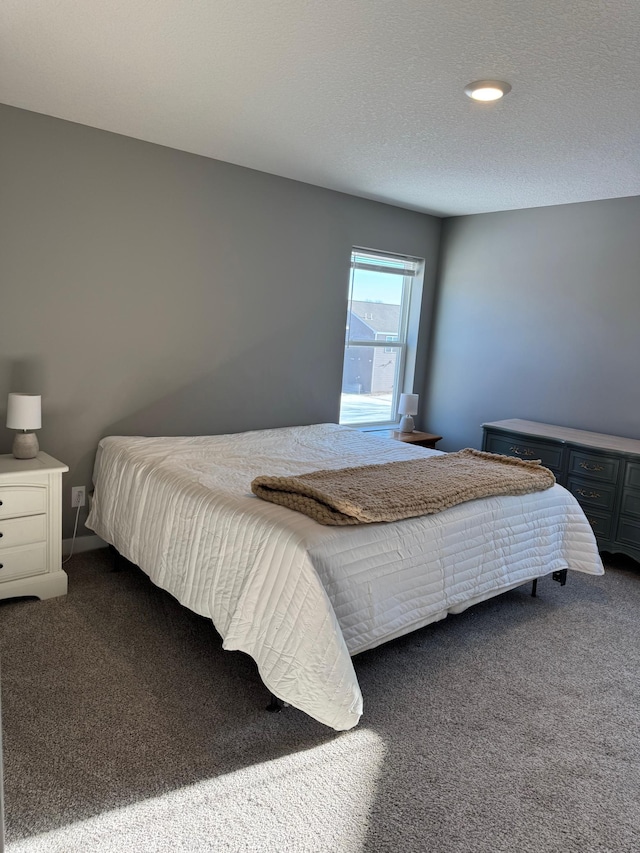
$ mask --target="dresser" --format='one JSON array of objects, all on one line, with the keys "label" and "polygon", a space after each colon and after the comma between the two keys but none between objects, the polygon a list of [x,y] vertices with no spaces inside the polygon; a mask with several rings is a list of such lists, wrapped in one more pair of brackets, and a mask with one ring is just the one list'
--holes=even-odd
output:
[{"label": "dresser", "polygon": [[581,505],[594,531],[600,551],[621,552],[640,562],[640,440],[624,438],[518,419],[511,419],[483,424],[483,449],[490,452],[526,459],[538,459],[555,474],[557,482],[569,490]]},{"label": "dresser", "polygon": [[0,455],[0,599],[22,596],[34,596],[42,599],[67,594],[67,576],[61,567],[62,524],[61,517],[61,495],[62,475],[69,467],[41,451],[34,459],[17,459],[10,455]]}]

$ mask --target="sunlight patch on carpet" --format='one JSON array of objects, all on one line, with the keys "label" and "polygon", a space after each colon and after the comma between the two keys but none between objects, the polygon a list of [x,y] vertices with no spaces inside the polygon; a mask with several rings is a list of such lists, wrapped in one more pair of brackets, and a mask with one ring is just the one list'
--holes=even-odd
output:
[{"label": "sunlight patch on carpet", "polygon": [[303,851],[339,850],[343,853],[358,853],[366,834],[368,815],[375,801],[378,781],[385,754],[385,745],[378,735],[365,728],[346,733],[323,745],[256,765],[251,765],[229,774],[201,781],[158,797],[104,812],[91,818],[36,836],[15,842],[7,848],[7,853],[123,853],[151,853],[171,851],[231,851],[288,850]]}]

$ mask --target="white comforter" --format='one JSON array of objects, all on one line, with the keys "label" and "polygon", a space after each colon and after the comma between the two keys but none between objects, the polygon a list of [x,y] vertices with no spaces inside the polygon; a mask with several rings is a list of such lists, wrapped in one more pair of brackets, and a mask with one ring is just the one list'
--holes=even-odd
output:
[{"label": "white comforter", "polygon": [[211,618],[227,649],[241,650],[254,657],[265,685],[278,697],[339,731],[356,725],[362,713],[362,699],[351,656],[531,579],[565,567],[593,574],[604,573],[592,530],[575,498],[560,486],[530,495],[475,500],[436,514],[393,523],[327,528],[298,513],[259,499],[250,493],[250,481],[259,474],[278,475],[404,459],[439,453],[330,424],[213,436],[168,438],[108,437],[100,442],[94,473],[95,495],[87,525],[191,610]]}]

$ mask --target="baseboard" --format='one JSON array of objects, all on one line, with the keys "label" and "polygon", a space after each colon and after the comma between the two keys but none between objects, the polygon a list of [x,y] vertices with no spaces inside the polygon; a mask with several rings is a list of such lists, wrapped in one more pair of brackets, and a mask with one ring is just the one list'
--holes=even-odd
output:
[{"label": "baseboard", "polygon": [[[86,536],[76,537],[73,547],[73,553],[79,553],[106,547],[109,545],[97,535],[88,535]],[[73,541],[72,539],[64,539],[62,542],[62,554],[65,556],[70,555]]]}]

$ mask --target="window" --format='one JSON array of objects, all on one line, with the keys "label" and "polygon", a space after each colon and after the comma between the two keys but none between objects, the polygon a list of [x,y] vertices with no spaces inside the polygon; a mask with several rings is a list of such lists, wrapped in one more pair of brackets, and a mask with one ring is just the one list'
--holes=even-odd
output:
[{"label": "window", "polygon": [[354,248],[351,255],[350,277],[340,414],[340,423],[348,425],[391,425],[397,421],[397,409],[400,393],[405,390],[412,391],[411,382],[414,366],[412,362],[413,350],[409,353],[410,329],[416,327],[421,293],[423,261],[419,259]]}]

